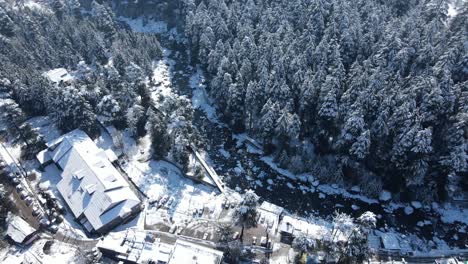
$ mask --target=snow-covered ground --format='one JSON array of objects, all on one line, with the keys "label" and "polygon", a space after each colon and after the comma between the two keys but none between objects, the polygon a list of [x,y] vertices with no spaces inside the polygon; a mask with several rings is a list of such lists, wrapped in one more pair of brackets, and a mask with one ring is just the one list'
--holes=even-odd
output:
[{"label": "snow-covered ground", "polygon": [[215,109],[210,102],[208,95],[206,93],[205,89],[203,73],[199,67],[197,67],[197,71],[190,78],[190,86],[193,90],[192,101],[192,105],[194,108],[198,108],[205,112],[206,116],[210,121],[215,123],[219,123],[216,113]]},{"label": "snow-covered ground", "polygon": [[39,116],[29,119],[28,121],[34,130],[36,130],[43,137],[45,142],[47,142],[51,141],[56,138],[58,138],[61,134],[61,133],[52,121],[46,116]]},{"label": "snow-covered ground", "polygon": [[69,244],[67,244],[54,240],[50,248],[50,251],[47,255],[43,250],[45,243],[50,240],[44,239],[40,239],[32,244],[30,247],[22,248],[15,246],[11,246],[8,248],[0,251],[0,263],[11,264],[34,263],[84,263],[84,259],[81,259],[79,250]]},{"label": "snow-covered ground", "polygon": [[441,220],[445,223],[449,224],[450,223],[458,222],[463,223],[468,226],[468,208],[460,208],[449,204],[445,204],[441,206],[433,206],[434,210],[438,212],[441,216]]},{"label": "snow-covered ground", "polygon": [[[165,197],[169,204],[168,215],[174,222],[185,222],[191,220],[193,216],[194,210],[205,207],[209,210],[211,217],[215,218],[219,215],[224,196],[216,192],[216,189],[202,184],[198,184],[180,174],[180,170],[169,162],[152,160],[144,162],[136,160],[132,160],[123,166],[129,176],[152,201],[159,201]],[[151,206],[146,212],[146,225],[153,225],[157,223],[157,218],[152,216],[159,214],[156,207]]]}]

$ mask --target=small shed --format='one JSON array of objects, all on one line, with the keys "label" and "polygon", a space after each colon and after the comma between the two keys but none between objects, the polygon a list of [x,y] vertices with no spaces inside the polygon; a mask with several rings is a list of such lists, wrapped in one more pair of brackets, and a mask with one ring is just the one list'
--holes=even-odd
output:
[{"label": "small shed", "polygon": [[29,245],[38,238],[37,230],[32,227],[24,220],[21,217],[10,214],[7,221],[8,225],[6,236],[10,239],[16,244],[21,245]]},{"label": "small shed", "polygon": [[49,149],[45,149],[41,151],[36,155],[36,158],[40,165],[41,170],[45,168],[48,165],[53,163],[52,159],[48,150]]},{"label": "small shed", "polygon": [[401,249],[399,241],[396,235],[392,233],[384,233],[380,235],[382,243],[384,249],[388,251],[400,251]]}]

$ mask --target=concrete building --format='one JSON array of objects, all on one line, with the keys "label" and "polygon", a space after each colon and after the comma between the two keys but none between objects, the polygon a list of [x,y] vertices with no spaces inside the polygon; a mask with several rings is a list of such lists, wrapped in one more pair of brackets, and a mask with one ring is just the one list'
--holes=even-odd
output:
[{"label": "concrete building", "polygon": [[279,225],[279,230],[281,237],[281,242],[291,244],[295,237],[300,233],[307,234],[305,235],[315,236],[320,233],[324,232],[323,226],[298,218],[293,217],[288,215],[284,216]]},{"label": "concrete building", "polygon": [[126,263],[147,263],[166,264],[168,261],[173,248],[173,245],[162,243],[158,237],[149,231],[145,231],[133,229],[129,229],[125,231],[115,233],[111,233],[98,243],[97,246],[104,256],[119,261]]},{"label": "concrete building", "polygon": [[114,260],[126,263],[133,263],[137,264],[142,263],[169,264],[218,264],[222,263],[223,256],[223,252],[211,248],[203,245],[179,239],[172,243],[162,242],[162,240],[167,241],[167,238],[163,239],[159,233],[146,230],[128,229],[125,231],[110,233],[97,243],[97,248],[101,251],[103,255]]},{"label": "concrete building", "polygon": [[261,205],[257,210],[258,214],[258,220],[257,222],[267,228],[272,235],[275,235],[278,231],[279,223],[283,213],[284,209],[281,207],[271,203],[264,201]]},{"label": "concrete building", "polygon": [[57,189],[73,214],[89,233],[104,233],[128,219],[141,210],[141,201],[130,188],[129,184],[112,164],[117,158],[112,152],[99,149],[86,133],[80,130],[74,130],[48,143],[47,148],[36,156],[43,167],[53,162],[61,171],[62,178],[57,185]]},{"label": "concrete building", "polygon": [[223,257],[223,252],[207,247],[197,244],[183,240],[177,240],[169,260],[168,264],[182,264],[180,263],[189,264],[221,264]]}]

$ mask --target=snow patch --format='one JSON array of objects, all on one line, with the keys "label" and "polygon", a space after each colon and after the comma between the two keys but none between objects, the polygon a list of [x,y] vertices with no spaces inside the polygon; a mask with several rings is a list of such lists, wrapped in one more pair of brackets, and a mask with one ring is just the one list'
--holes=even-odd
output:
[{"label": "snow patch", "polygon": [[404,211],[406,215],[411,215],[414,211],[413,207],[409,206],[405,207]]},{"label": "snow patch", "polygon": [[415,209],[419,209],[422,208],[422,204],[420,202],[416,201],[412,201],[411,204]]},{"label": "snow patch", "polygon": [[197,71],[190,78],[189,82],[190,86],[193,90],[192,99],[192,103],[193,107],[204,111],[208,119],[214,123],[219,123],[218,119],[216,115],[216,109],[212,105],[208,96],[205,89],[203,73],[201,69],[197,66]]},{"label": "snow patch", "polygon": [[384,190],[380,193],[379,198],[379,200],[384,201],[389,201],[391,198],[391,193],[388,191]]},{"label": "snow patch", "polygon": [[442,222],[449,224],[457,222],[464,223],[462,224],[468,225],[468,208],[459,208],[455,206],[448,204],[447,204],[442,207],[441,206],[437,206],[437,207],[433,206],[435,211],[436,211],[440,214]]}]

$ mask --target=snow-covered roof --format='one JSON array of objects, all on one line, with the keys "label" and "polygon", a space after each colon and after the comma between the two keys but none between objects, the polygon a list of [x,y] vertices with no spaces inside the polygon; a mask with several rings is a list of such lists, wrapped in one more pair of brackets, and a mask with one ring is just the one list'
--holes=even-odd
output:
[{"label": "snow-covered roof", "polygon": [[313,235],[322,232],[323,227],[319,225],[302,220],[303,219],[294,218],[288,215],[284,216],[280,224],[280,226],[279,231],[291,234],[296,235],[299,233],[303,233],[309,235]]},{"label": "snow-covered roof", "polygon": [[258,211],[260,215],[259,220],[260,224],[266,227],[270,230],[276,233],[278,228],[280,216],[284,209],[283,208],[271,203],[264,201],[259,208]]},{"label": "snow-covered roof", "polygon": [[44,73],[43,75],[53,82],[58,83],[61,81],[69,81],[73,79],[73,75],[72,77],[65,68],[58,68],[51,70]]},{"label": "snow-covered roof", "polygon": [[7,234],[11,239],[17,243],[21,244],[24,243],[26,238],[35,232],[37,231],[32,227],[24,220],[20,217],[15,215],[11,215],[8,220],[8,223]]},{"label": "snow-covered roof", "polygon": [[36,155],[36,157],[40,164],[44,164],[50,161],[51,161],[51,157],[48,150],[46,149],[44,150],[43,150]]},{"label": "snow-covered roof", "polygon": [[398,239],[396,235],[392,233],[383,233],[379,236],[381,236],[381,238],[384,249],[389,250],[400,250],[400,245]]},{"label": "snow-covered roof", "polygon": [[61,181],[57,184],[57,188],[68,205],[76,218],[84,214],[89,224],[84,224],[88,231],[96,230],[97,231],[113,220],[119,217],[124,218],[134,207],[139,206],[140,202],[139,198],[133,193],[128,184],[116,168],[112,164],[104,150],[99,149],[86,133],[80,130],[74,130],[67,134],[52,142],[48,143],[51,158],[63,171]]},{"label": "snow-covered roof", "polygon": [[274,204],[265,201],[261,204],[260,209],[270,212],[274,214],[279,215],[283,212],[284,208]]},{"label": "snow-covered roof", "polygon": [[125,231],[108,234],[104,239],[99,241],[97,245],[98,249],[114,252],[119,260],[126,261],[130,261],[134,263],[148,263],[149,261],[167,263],[169,259],[170,254],[172,251],[173,246],[168,244],[163,243],[156,239],[154,234],[148,231],[143,231],[134,229],[130,229]]},{"label": "snow-covered roof", "polygon": [[223,256],[223,252],[203,246],[179,239],[177,240],[172,253],[169,260],[168,264],[178,264],[182,263],[187,264],[217,264],[221,263]]}]

